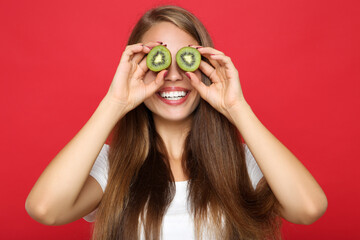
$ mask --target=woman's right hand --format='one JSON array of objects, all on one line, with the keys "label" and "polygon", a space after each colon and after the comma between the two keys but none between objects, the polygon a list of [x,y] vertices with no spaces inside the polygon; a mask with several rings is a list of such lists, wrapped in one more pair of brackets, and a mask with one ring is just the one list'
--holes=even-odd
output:
[{"label": "woman's right hand", "polygon": [[160,71],[157,75],[155,80],[150,83],[145,84],[143,80],[145,73],[149,70],[146,64],[146,57],[143,57],[154,47],[161,44],[157,43],[151,42],[146,44],[138,43],[139,44],[128,45],[123,53],[115,75],[108,91],[105,97],[108,101],[114,102],[122,108],[125,113],[129,112],[143,102],[147,98],[154,94],[164,83],[164,75],[166,74],[167,70]]}]

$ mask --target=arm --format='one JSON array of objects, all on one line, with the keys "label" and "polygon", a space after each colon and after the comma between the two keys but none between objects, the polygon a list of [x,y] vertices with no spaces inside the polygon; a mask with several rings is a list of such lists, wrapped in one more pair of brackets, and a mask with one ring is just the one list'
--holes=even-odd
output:
[{"label": "arm", "polygon": [[314,222],[323,215],[327,207],[327,199],[322,189],[310,173],[296,157],[277,139],[268,131],[255,115],[248,104],[245,102],[240,106],[236,106],[229,112],[237,128],[240,132],[257,162],[275,196],[281,204],[281,213],[282,217],[291,222],[299,224],[310,224]]},{"label": "arm", "polygon": [[[105,97],[89,120],[73,139],[62,149],[46,168],[37,181],[28,196],[25,205],[27,211],[31,217],[44,224],[51,225],[56,225],[73,221],[74,212],[72,210],[83,188],[86,181],[91,181],[90,183],[93,187],[95,182],[88,179],[91,168],[110,132],[116,123],[124,114],[121,108],[107,99]],[[79,198],[83,206],[87,204],[95,205],[101,199],[100,190],[96,195],[89,189],[85,188],[83,191],[91,194],[92,198]]]},{"label": "arm", "polygon": [[166,71],[159,72],[155,80],[149,83],[145,84],[143,80],[144,75],[148,70],[144,56],[150,51],[150,47],[158,45],[160,43],[149,43],[146,45],[140,44],[129,45],[123,53],[115,75],[108,92],[94,113],[85,125],[76,135],[57,155],[46,168],[37,181],[26,199],[25,207],[30,216],[41,223],[49,225],[59,225],[69,223],[82,217],[91,211],[100,202],[103,193],[98,183],[89,174],[94,163],[101,149],[109,134],[117,122],[128,112],[135,108],[147,98],[154,94],[164,83],[164,75]]},{"label": "arm", "polygon": [[223,53],[213,48],[197,46],[199,52],[209,60],[210,64],[202,60],[199,69],[213,82],[210,86],[206,86],[194,73],[187,73],[191,83],[205,100],[234,124],[240,132],[258,164],[263,174],[274,194],[280,203],[282,217],[291,222],[301,224],[311,224],[323,215],[327,207],[327,199],[323,191],[316,181],[308,171],[294,155],[261,124],[247,103],[243,95],[240,84],[238,73],[230,58]]}]

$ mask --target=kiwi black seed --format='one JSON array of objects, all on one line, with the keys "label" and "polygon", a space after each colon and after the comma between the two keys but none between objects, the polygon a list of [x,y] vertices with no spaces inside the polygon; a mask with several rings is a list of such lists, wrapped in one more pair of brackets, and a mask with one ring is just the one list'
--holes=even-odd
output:
[{"label": "kiwi black seed", "polygon": [[165,69],[169,67],[171,63],[171,54],[169,50],[164,46],[162,45],[158,45],[151,49],[152,50],[148,53],[146,61],[147,65],[147,66],[151,71],[158,72]]},{"label": "kiwi black seed", "polygon": [[195,71],[199,67],[201,60],[201,56],[200,52],[196,49],[191,47],[183,47],[177,52],[176,56],[176,60],[179,67],[183,70],[187,72],[191,72]]}]

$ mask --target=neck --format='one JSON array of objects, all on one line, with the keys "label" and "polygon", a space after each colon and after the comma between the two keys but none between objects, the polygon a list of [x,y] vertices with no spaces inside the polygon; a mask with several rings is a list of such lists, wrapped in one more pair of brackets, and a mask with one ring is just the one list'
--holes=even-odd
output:
[{"label": "neck", "polygon": [[191,127],[192,117],[179,121],[170,121],[159,117],[155,115],[153,115],[154,122],[156,130],[163,140],[165,144],[170,160],[169,158],[170,163],[181,164],[181,161],[185,140],[189,132]]},{"label": "neck", "polygon": [[159,117],[153,114],[153,117],[156,130],[163,140],[169,157],[169,161],[172,173],[176,182],[179,181],[183,181],[188,180],[188,177],[182,166],[182,158],[184,147],[185,140],[191,128],[192,116],[180,121],[170,121]]}]

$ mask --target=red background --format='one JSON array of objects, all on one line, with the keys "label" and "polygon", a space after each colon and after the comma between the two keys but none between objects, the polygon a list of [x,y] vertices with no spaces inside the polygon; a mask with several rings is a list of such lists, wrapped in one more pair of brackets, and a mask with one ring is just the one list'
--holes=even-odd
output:
[{"label": "red background", "polygon": [[359,177],[358,169],[360,89],[360,56],[359,51],[360,7],[358,1],[300,0],[296,1],[262,0],[234,1],[142,1],[67,1],[18,1],[0,2],[0,52],[1,60],[0,67],[1,141],[2,165],[0,169],[1,194],[0,203],[0,239],[89,239],[90,224],[81,219],[65,226],[47,226],[37,223],[27,215],[24,205],[28,193],[46,166],[87,121],[108,89],[132,27],[144,11],[159,4],[168,3],[177,4],[193,12],[205,25],[214,39],[215,47],[231,57],[239,71],[241,83],[245,97],[260,120],[277,138],[289,148],[310,171],[324,190],[329,202],[327,212],[316,222],[310,226],[292,224],[284,221],[284,239],[355,239],[360,237],[358,229]]}]

